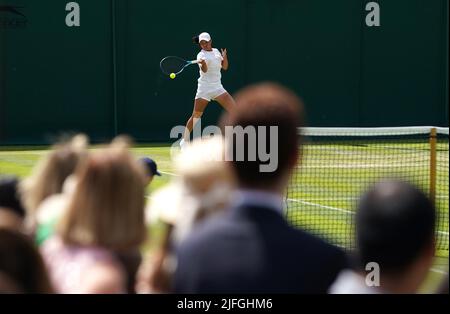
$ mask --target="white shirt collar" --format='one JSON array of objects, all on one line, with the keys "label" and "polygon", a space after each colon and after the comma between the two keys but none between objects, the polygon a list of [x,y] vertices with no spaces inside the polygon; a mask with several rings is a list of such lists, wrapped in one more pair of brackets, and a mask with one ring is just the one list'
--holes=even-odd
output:
[{"label": "white shirt collar", "polygon": [[259,190],[249,189],[239,189],[233,193],[233,205],[236,207],[243,205],[243,204],[248,205],[260,206],[265,207],[272,208],[281,214],[283,214],[284,207],[284,203],[283,196],[277,193],[267,192]]}]

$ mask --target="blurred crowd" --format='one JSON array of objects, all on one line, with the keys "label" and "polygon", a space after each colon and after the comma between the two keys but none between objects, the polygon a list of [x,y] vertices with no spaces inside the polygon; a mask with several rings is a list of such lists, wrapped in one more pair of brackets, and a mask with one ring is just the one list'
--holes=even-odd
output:
[{"label": "blurred crowd", "polygon": [[[278,126],[278,168],[272,172],[260,172],[261,160],[225,159],[227,148],[235,152],[250,145],[249,141],[237,142],[218,135],[194,140],[172,159],[175,174],[167,185],[148,196],[146,192],[154,177],[161,175],[154,160],[147,157],[139,159],[130,152],[134,142],[129,138],[122,136],[96,150],[89,150],[89,139],[82,133],[56,145],[39,162],[28,177],[21,179],[9,176],[0,176],[0,293],[338,293],[418,293],[433,263],[436,213],[434,206],[420,190],[408,183],[394,180],[375,182],[357,202],[356,223],[356,250],[347,252],[297,228],[292,227],[285,219],[284,195],[292,173],[302,159],[301,142],[296,129],[303,126],[304,110],[301,100],[287,88],[271,83],[262,83],[244,88],[235,97],[237,106],[221,118],[220,126]],[[436,293],[448,293],[448,276]],[[151,239],[152,228],[158,228],[158,239]]]}]

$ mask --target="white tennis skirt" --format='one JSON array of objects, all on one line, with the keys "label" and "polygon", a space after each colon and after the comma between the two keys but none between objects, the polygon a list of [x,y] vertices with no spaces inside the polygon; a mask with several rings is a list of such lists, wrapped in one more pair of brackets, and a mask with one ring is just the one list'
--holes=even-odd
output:
[{"label": "white tennis skirt", "polygon": [[200,83],[198,85],[197,92],[195,98],[196,99],[200,99],[198,98],[204,99],[208,101],[214,100],[219,96],[227,92],[224,88],[221,83],[208,84]]}]

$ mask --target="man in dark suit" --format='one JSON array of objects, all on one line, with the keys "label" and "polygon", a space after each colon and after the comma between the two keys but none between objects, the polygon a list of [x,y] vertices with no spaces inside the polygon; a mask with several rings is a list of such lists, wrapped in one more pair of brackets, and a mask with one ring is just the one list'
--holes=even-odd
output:
[{"label": "man in dark suit", "polygon": [[[230,210],[224,215],[209,221],[198,227],[177,250],[177,268],[174,281],[174,290],[178,293],[325,293],[339,271],[347,265],[344,252],[302,231],[289,226],[283,215],[283,195],[289,182],[290,176],[297,163],[299,155],[299,147],[297,127],[302,125],[303,107],[297,96],[289,90],[276,84],[262,83],[247,88],[236,95],[237,106],[226,115],[222,122],[226,137],[228,154],[226,159],[231,171],[235,175],[238,187]],[[238,126],[249,133],[244,137],[238,131],[230,136],[229,128]]]}]

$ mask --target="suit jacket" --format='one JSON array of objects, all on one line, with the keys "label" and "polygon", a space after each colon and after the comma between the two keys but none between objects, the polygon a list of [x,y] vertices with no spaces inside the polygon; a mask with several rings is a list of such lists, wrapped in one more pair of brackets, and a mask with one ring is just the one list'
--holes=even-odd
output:
[{"label": "suit jacket", "polygon": [[232,208],[228,213],[200,225],[177,249],[177,268],[174,279],[174,289],[176,293],[325,293],[343,268],[347,266],[347,260],[344,252],[320,239],[288,225],[282,214],[274,209],[244,204],[236,208]]}]

